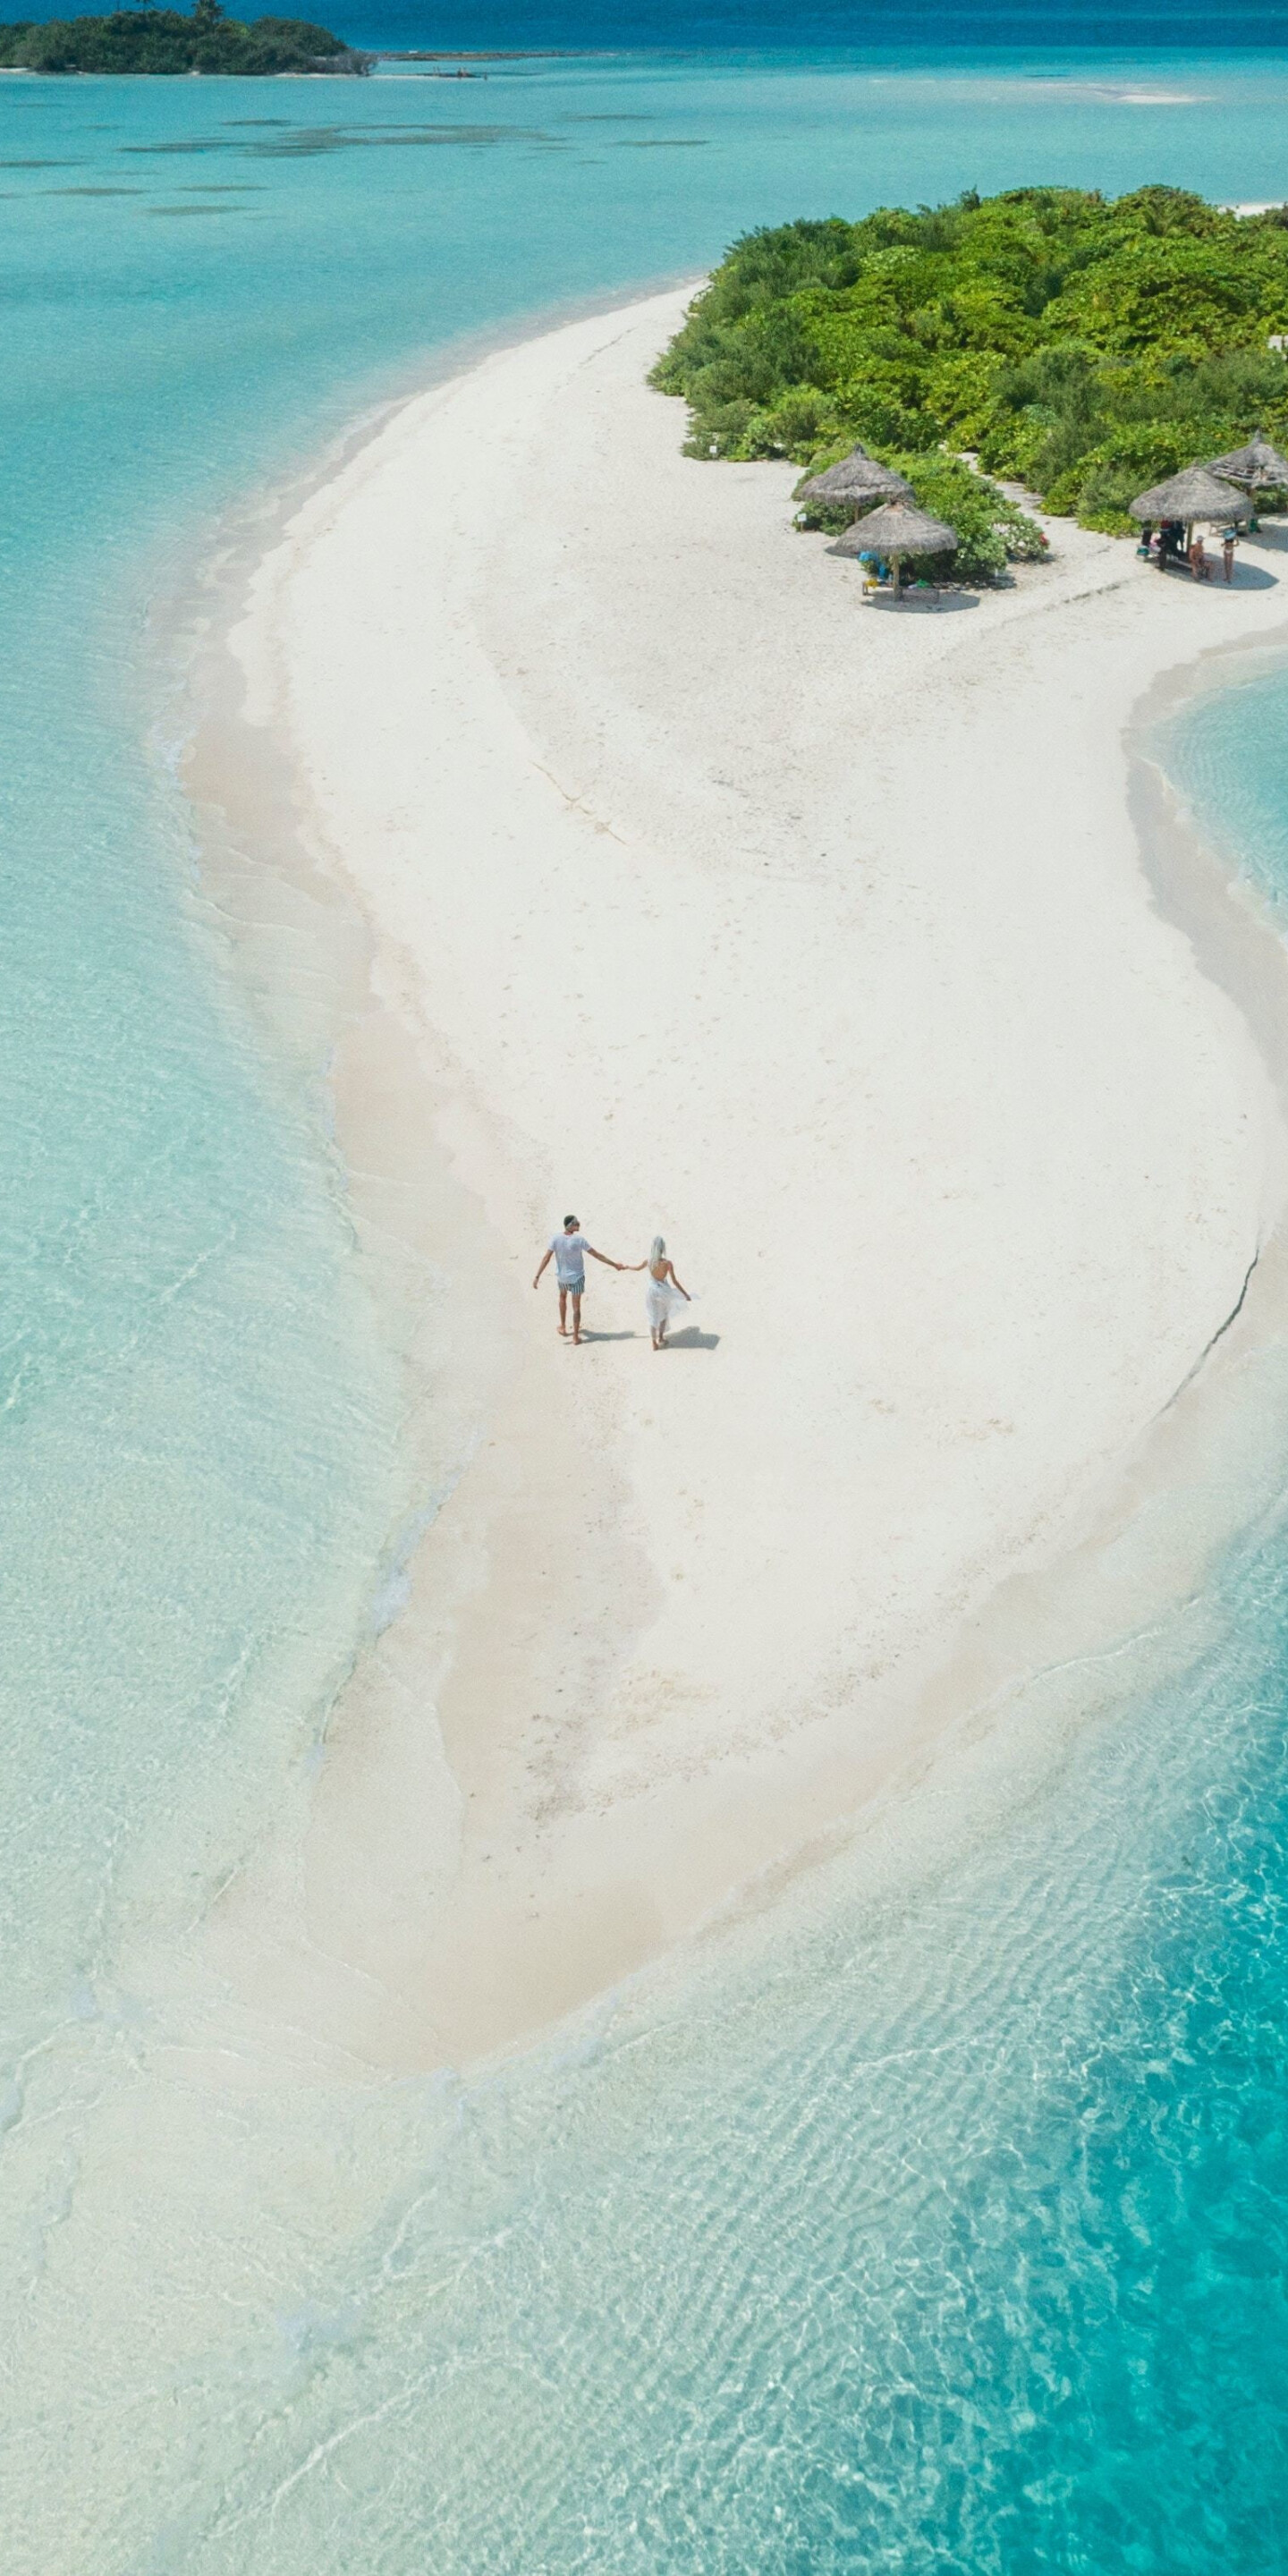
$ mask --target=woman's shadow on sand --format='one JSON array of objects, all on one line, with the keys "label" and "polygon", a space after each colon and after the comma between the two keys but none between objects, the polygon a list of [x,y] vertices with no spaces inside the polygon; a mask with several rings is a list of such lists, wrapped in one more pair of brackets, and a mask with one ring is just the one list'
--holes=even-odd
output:
[{"label": "woman's shadow on sand", "polygon": [[[690,1326],[668,1336],[664,1348],[668,1350],[713,1350],[717,1348],[721,1337],[715,1333],[704,1332],[696,1326]],[[640,1340],[644,1337],[638,1330],[631,1328],[611,1332],[583,1326],[581,1338],[583,1343],[594,1342],[623,1342],[627,1340]]]}]

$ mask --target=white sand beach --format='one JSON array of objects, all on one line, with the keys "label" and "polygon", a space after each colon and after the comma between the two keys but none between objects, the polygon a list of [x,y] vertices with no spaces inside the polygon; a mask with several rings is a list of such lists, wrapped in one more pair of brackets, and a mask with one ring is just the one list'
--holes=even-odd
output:
[{"label": "white sand beach", "polygon": [[[553,2021],[815,1844],[920,1762],[961,1703],[999,1588],[1045,1578],[1113,1505],[1144,1441],[1232,1310],[1285,1197],[1285,1137],[1273,1080],[1244,1015],[1154,900],[1128,810],[1126,720],[1158,678],[1213,648],[1280,631],[1288,601],[1273,540],[1243,549],[1233,590],[1157,577],[1123,544],[1052,522],[1053,562],[978,600],[897,612],[861,604],[857,569],[791,526],[792,465],[704,465],[682,457],[685,413],[644,381],[687,300],[672,293],[529,340],[405,406],[304,505],[260,568],[235,639],[248,721],[285,752],[310,862],[350,888],[374,927],[373,993],[336,1057],[337,1120],[360,1226],[378,1264],[385,1181],[420,1197],[434,1279],[431,1401],[456,1428],[452,1489],[413,1557],[408,1604],[340,1705],[292,1847],[229,1894],[219,1962],[363,2058],[414,2066],[471,2058]],[[637,1262],[660,1230],[694,1299],[692,1328],[654,1356],[638,1279],[591,1268],[585,1346],[559,1342],[551,1277],[531,1290],[539,1254],[568,1208],[606,1254]]]}]

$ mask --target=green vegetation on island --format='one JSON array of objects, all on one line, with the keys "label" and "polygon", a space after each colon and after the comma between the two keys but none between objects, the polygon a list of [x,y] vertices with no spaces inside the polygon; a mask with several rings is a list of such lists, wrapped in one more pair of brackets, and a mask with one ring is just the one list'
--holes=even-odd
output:
[{"label": "green vegetation on island", "polygon": [[1128,501],[1194,458],[1235,448],[1260,428],[1282,443],[1288,434],[1288,361],[1276,343],[1288,337],[1288,207],[1240,217],[1183,190],[1151,185],[1117,199],[1061,187],[1027,188],[932,208],[881,210],[860,221],[801,221],[748,234],[732,246],[654,372],[654,383],[690,403],[689,453],[704,458],[788,457],[817,472],[859,441],[909,480],[920,504],[962,531],[955,572],[978,579],[1040,544],[1033,523],[959,457],[1022,483],[1050,509],[1112,533],[1129,530]]},{"label": "green vegetation on island", "polygon": [[196,0],[190,16],[143,1],[141,5],[105,16],[0,24],[0,68],[46,73],[221,74],[261,76],[284,73],[365,73],[372,58],[357,52],[325,28],[303,21],[270,16],[244,23],[225,15],[219,0]]}]

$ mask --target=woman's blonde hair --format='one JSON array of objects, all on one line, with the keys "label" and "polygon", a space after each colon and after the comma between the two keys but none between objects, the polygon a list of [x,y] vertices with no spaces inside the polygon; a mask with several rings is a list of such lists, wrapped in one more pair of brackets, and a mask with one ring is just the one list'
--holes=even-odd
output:
[{"label": "woman's blonde hair", "polygon": [[660,1258],[664,1257],[666,1252],[665,1239],[659,1234],[653,1240],[649,1257],[650,1267],[654,1266]]}]

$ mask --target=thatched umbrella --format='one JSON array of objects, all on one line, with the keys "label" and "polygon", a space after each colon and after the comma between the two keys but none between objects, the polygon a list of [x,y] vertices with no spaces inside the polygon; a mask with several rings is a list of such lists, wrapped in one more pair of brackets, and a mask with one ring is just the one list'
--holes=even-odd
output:
[{"label": "thatched umbrella", "polygon": [[1288,459],[1257,431],[1246,446],[1207,462],[1207,471],[1252,491],[1288,487]]},{"label": "thatched umbrella", "polygon": [[902,559],[907,556],[930,555],[955,551],[958,543],[958,533],[950,526],[900,500],[878,508],[853,524],[836,542],[831,552],[847,556],[871,551],[891,560],[894,596],[899,597]]},{"label": "thatched umbrella", "polygon": [[860,507],[877,500],[911,498],[911,486],[900,476],[871,457],[863,446],[856,446],[849,455],[804,484],[797,495],[798,500],[817,506],[837,508],[853,504]]},{"label": "thatched umbrella", "polygon": [[1187,552],[1195,521],[1230,521],[1249,517],[1249,504],[1244,494],[1231,482],[1221,479],[1206,465],[1194,464],[1136,498],[1130,505],[1131,514],[1141,520],[1155,521],[1170,520],[1185,523]]}]

